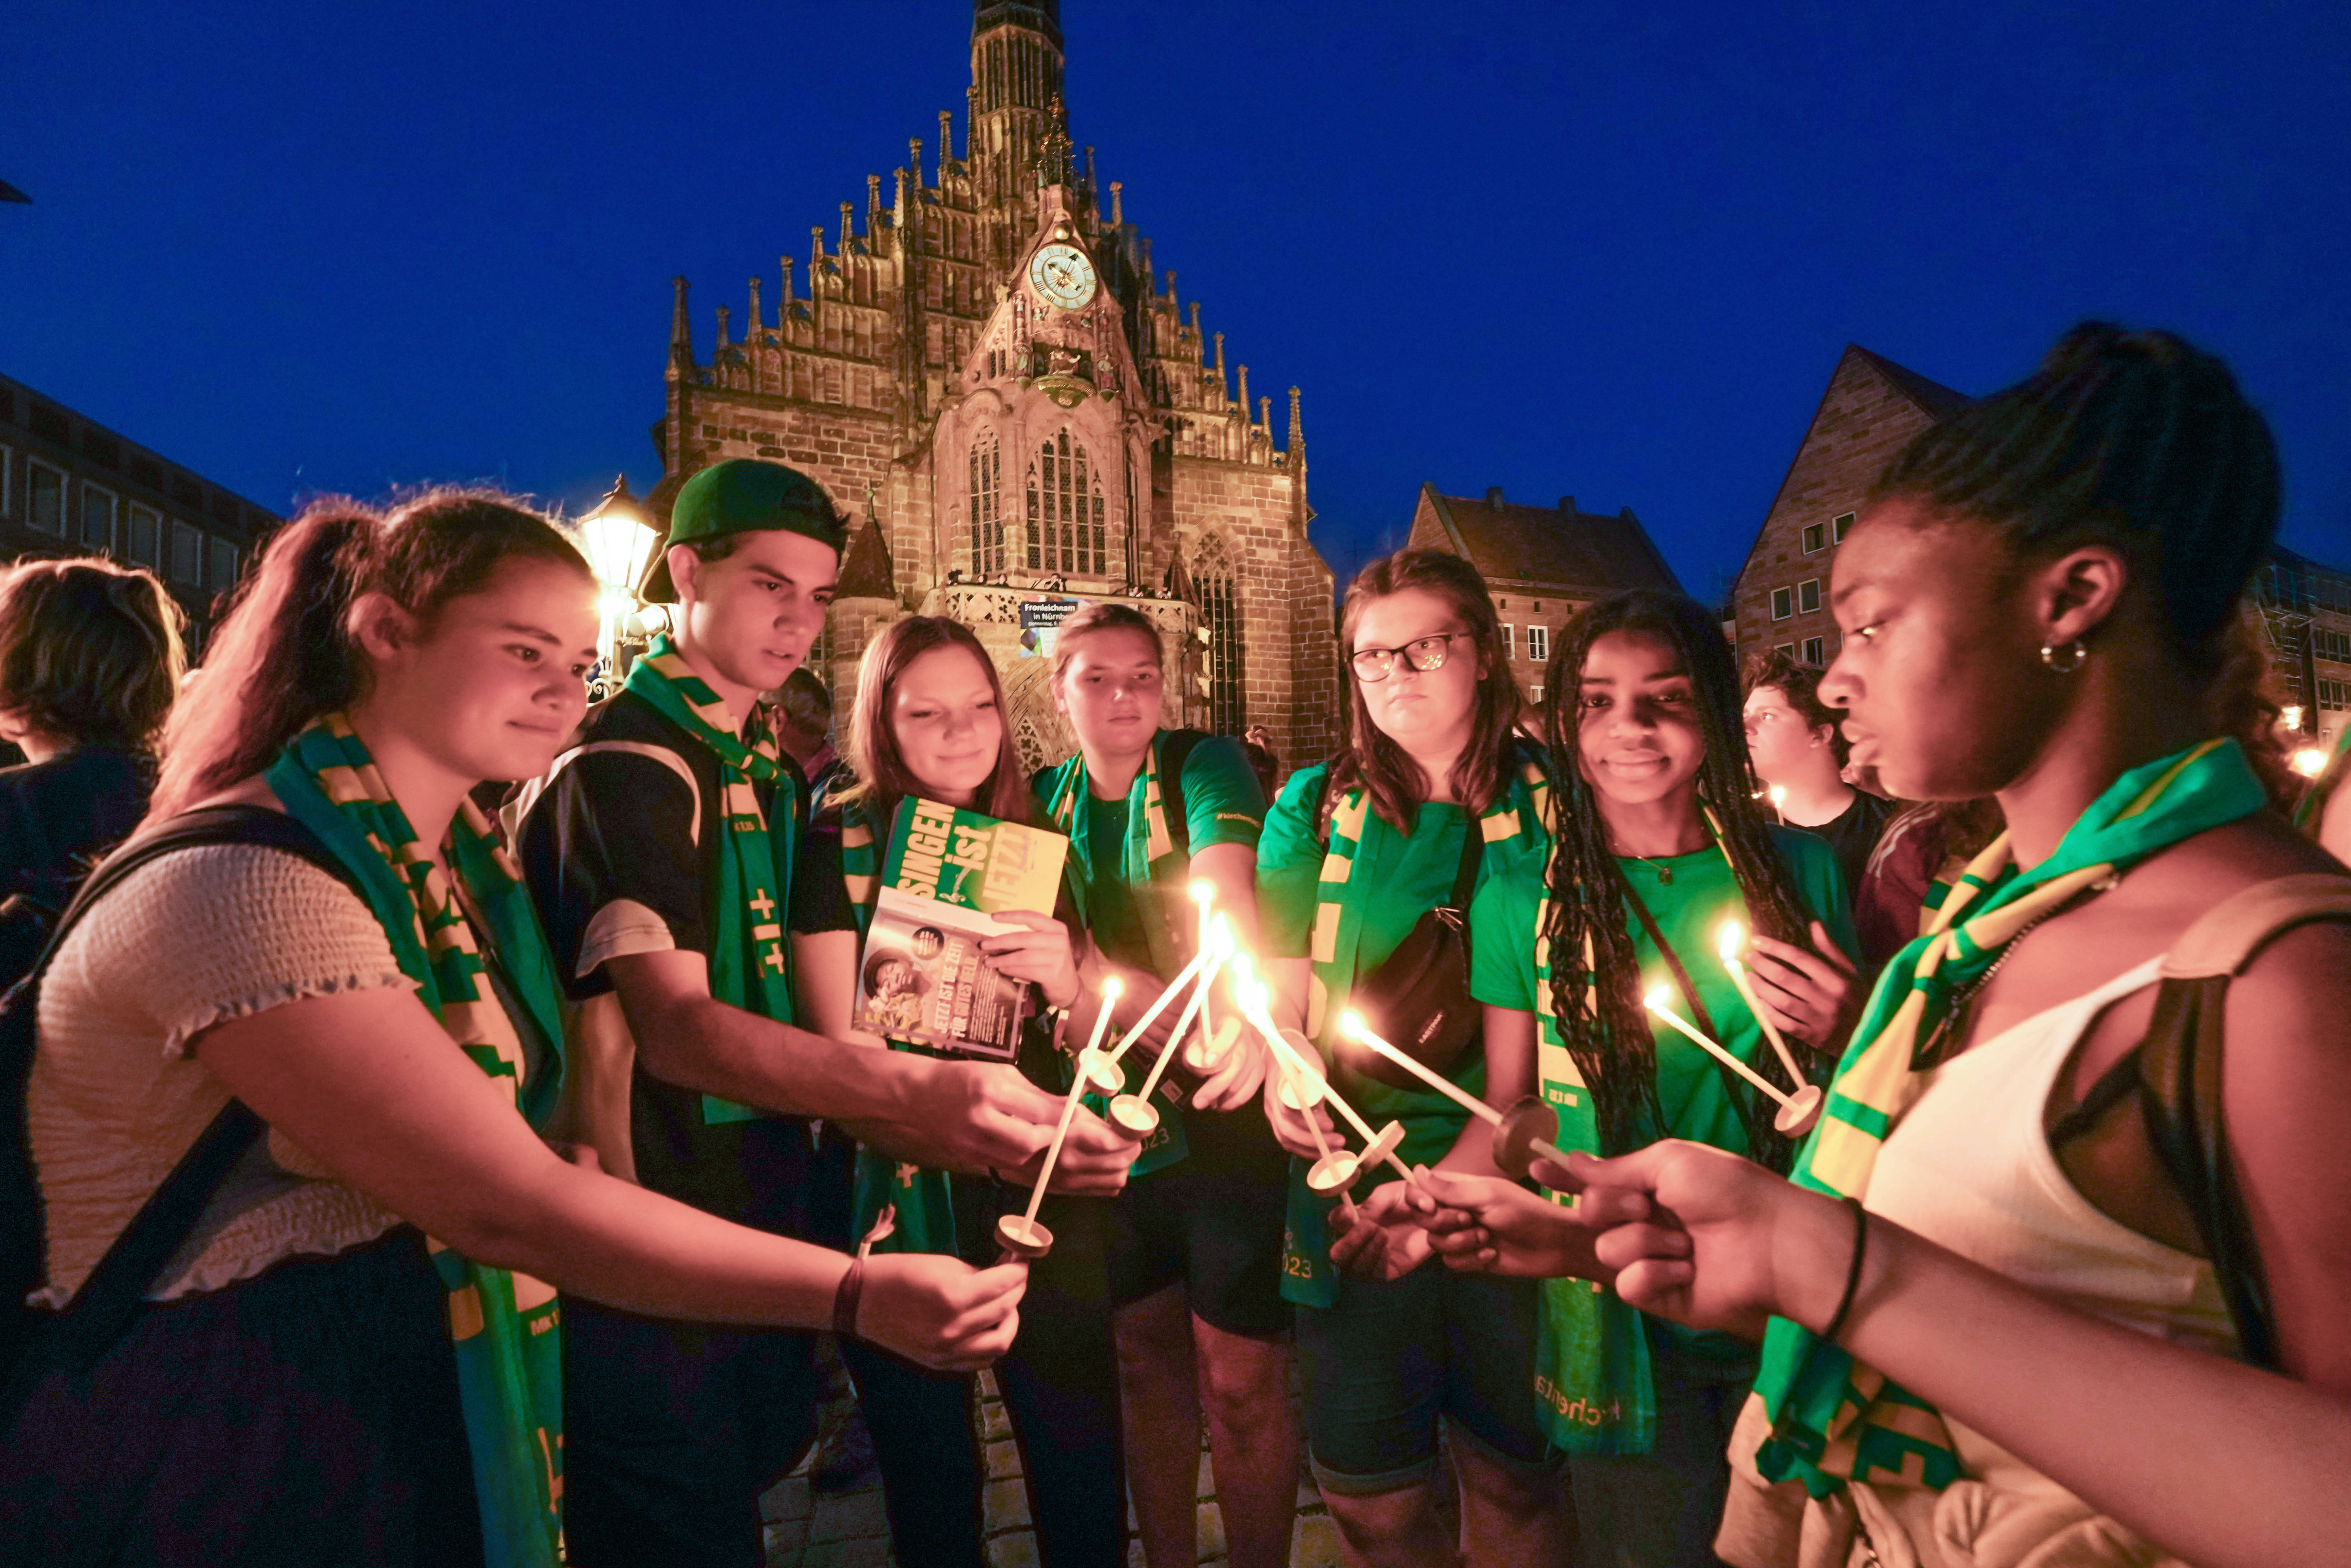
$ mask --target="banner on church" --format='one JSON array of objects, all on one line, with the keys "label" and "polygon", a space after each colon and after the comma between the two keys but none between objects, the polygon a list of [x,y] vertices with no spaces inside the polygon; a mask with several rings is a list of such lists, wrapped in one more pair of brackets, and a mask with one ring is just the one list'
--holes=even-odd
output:
[{"label": "banner on church", "polygon": [[998,972],[978,950],[981,939],[1021,928],[993,917],[1008,910],[1051,914],[1069,841],[1063,835],[911,797],[898,809],[883,867],[881,886],[859,967],[855,1026],[892,1040],[1001,1061],[1014,1058],[1022,1027],[1035,1010],[1035,988]]},{"label": "banner on church", "polygon": [[1022,632],[1020,645],[1025,655],[1050,657],[1057,629],[1081,608],[1081,601],[1072,597],[1053,596],[1027,600],[1019,604],[1019,612]]}]

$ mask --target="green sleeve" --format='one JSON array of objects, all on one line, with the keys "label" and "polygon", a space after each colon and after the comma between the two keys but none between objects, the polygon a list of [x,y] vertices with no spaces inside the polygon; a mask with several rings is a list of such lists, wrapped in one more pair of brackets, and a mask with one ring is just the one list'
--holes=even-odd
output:
[{"label": "green sleeve", "polygon": [[1257,774],[1236,741],[1219,736],[1198,742],[1185,759],[1182,780],[1191,853],[1224,843],[1238,843],[1253,850],[1259,846],[1268,807]]},{"label": "green sleeve", "polygon": [[1488,879],[1472,902],[1469,918],[1472,998],[1482,1004],[1534,1012],[1534,972],[1535,925],[1541,892],[1540,882],[1523,868]]},{"label": "green sleeve", "polygon": [[1791,872],[1802,902],[1809,913],[1823,923],[1834,945],[1850,958],[1859,961],[1859,941],[1852,920],[1850,891],[1846,888],[1834,848],[1814,833],[1775,828],[1770,828],[1775,845]]},{"label": "green sleeve", "polygon": [[1314,819],[1321,802],[1326,767],[1319,764],[1293,773],[1268,814],[1258,845],[1258,915],[1261,952],[1270,959],[1311,956],[1310,940],[1316,915],[1324,848],[1316,839]]}]

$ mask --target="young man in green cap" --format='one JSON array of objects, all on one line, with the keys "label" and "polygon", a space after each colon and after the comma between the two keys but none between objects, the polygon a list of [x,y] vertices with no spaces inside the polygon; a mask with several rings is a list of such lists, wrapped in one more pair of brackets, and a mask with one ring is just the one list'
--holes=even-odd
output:
[{"label": "young man in green cap", "polygon": [[[695,474],[674,497],[670,538],[647,582],[648,599],[675,601],[674,622],[523,802],[517,848],[577,1009],[571,1041],[586,1137],[608,1168],[735,1221],[833,1246],[847,1245],[849,1145],[844,1131],[915,1164],[1009,1175],[1041,1156],[1061,1107],[1009,1067],[859,1049],[794,1028],[783,908],[806,808],[754,710],[758,694],[784,685],[820,632],[837,574],[844,528],[821,486],[783,465],[731,459]],[[760,1562],[759,1498],[810,1440],[818,1395],[811,1335],[657,1322],[582,1301],[567,1303],[567,1535],[571,1562],[586,1565]],[[1115,1191],[1134,1147],[1099,1125],[1073,1130],[1056,1168],[1056,1189]]]}]

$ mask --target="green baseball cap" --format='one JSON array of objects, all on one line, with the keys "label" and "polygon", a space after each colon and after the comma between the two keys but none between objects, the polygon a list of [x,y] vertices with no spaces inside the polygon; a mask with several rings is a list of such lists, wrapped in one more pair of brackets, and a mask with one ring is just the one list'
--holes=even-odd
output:
[{"label": "green baseball cap", "polygon": [[673,501],[669,533],[653,557],[640,593],[648,602],[674,602],[677,597],[665,559],[668,548],[751,531],[790,531],[816,540],[841,553],[845,542],[847,525],[820,485],[797,470],[778,463],[739,458],[725,460],[696,472],[682,486]]}]

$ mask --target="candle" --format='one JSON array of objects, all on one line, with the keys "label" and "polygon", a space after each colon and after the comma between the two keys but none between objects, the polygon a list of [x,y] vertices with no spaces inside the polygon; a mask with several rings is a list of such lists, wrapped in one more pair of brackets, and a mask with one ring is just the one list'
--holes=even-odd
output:
[{"label": "candle", "polygon": [[1737,956],[1745,940],[1744,929],[1735,921],[1725,924],[1719,941],[1719,952],[1724,967],[1765,1034],[1793,1084],[1801,1087],[1805,1082],[1782,1034],[1760,1003],[1745,967]]},{"label": "candle", "polygon": [[1108,1054],[1114,1062],[1141,1037],[1210,960],[1210,947],[1204,946],[1167,986],[1137,1022],[1128,1030]]},{"label": "candle", "polygon": [[[1323,1099],[1364,1141],[1367,1155],[1378,1143],[1380,1137],[1359,1114],[1325,1083]],[[1310,1074],[1301,1057],[1264,1014],[1259,1014],[1252,1020],[1292,1071],[1303,1074]],[[1390,1149],[1384,1156],[1405,1180],[1416,1186],[1417,1182],[1411,1170]],[[1321,1078],[1321,1073],[1311,1073],[1312,1077]]]},{"label": "candle", "polygon": [[1102,980],[1096,1023],[1090,1042],[1075,1063],[1072,1082],[1022,1218],[1023,1231],[1033,1226],[1052,1171],[1095,1063],[1101,1061],[1096,1051],[1123,985],[1114,974]]},{"label": "candle", "polygon": [[1772,785],[1768,791],[1770,800],[1780,825],[1785,825],[1783,806],[1786,791],[1783,787]]},{"label": "candle", "polygon": [[1667,989],[1661,987],[1652,989],[1643,999],[1646,1008],[1710,1053],[1782,1107],[1774,1124],[1783,1132],[1792,1133],[1813,1118],[1823,1095],[1818,1086],[1805,1085],[1792,1097],[1757,1074],[1732,1053],[1677,1014],[1666,1004]]},{"label": "candle", "polygon": [[[1501,1127],[1504,1113],[1458,1087],[1368,1029],[1361,1015],[1350,1009],[1340,1015],[1340,1031],[1370,1046],[1374,1051],[1395,1061],[1492,1127]],[[1538,1141],[1532,1145],[1533,1152],[1544,1155],[1564,1168],[1567,1163],[1567,1155],[1547,1143]]]}]

